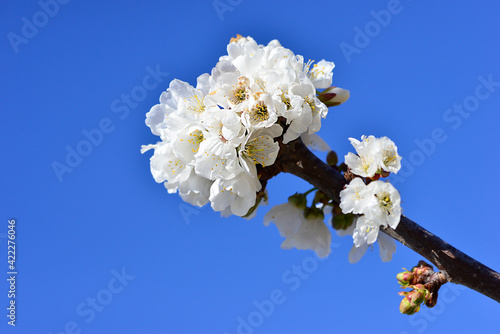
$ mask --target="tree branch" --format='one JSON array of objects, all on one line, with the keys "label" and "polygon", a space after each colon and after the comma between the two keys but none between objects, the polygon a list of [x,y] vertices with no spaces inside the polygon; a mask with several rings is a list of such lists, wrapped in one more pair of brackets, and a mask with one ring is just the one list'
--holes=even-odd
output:
[{"label": "tree branch", "polygon": [[[396,230],[384,227],[383,232],[410,248],[436,265],[447,280],[451,282],[463,285],[500,302],[500,274],[470,257],[433,234],[403,215]],[[299,139],[285,145],[280,142],[280,150],[275,171],[281,171],[298,176],[316,187],[332,198],[335,202],[340,203],[339,194],[347,183],[342,174],[330,167],[313,154]]]}]

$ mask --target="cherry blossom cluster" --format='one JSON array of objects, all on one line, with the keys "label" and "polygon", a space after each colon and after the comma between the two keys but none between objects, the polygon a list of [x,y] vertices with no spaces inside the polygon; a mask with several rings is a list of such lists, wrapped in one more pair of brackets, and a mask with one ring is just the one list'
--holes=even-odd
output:
[{"label": "cherry blossom cluster", "polygon": [[390,172],[397,173],[401,166],[401,158],[398,154],[396,145],[388,137],[376,138],[372,136],[363,136],[360,141],[353,138],[349,139],[354,147],[357,154],[350,152],[344,157],[350,173],[355,176],[340,194],[341,201],[340,206],[344,214],[351,213],[359,215],[356,219],[351,229],[354,241],[354,246],[349,255],[349,261],[356,262],[365,253],[368,246],[379,240],[382,260],[389,261],[395,249],[394,241],[380,232],[380,227],[390,227],[395,229],[399,222],[401,213],[400,194],[390,183],[379,180],[380,177],[388,176]]},{"label": "cherry blossom cluster", "polygon": [[[255,206],[258,192],[263,189],[256,170],[258,166],[267,167],[275,162],[280,148],[275,138],[282,136],[285,144],[301,136],[312,143],[316,142],[314,135],[321,128],[321,119],[326,117],[329,108],[318,99],[316,90],[331,87],[334,63],[323,60],[313,65],[283,46],[275,39],[266,46],[258,44],[250,37],[237,36],[227,46],[227,55],[221,57],[210,74],[206,73],[198,77],[196,87],[177,79],[173,80],[166,91],[161,94],[159,103],[146,114],[146,124],[161,140],[155,144],[143,146],[142,153],[153,148],[155,153],[151,158],[151,172],[156,182],[164,184],[169,193],[179,193],[183,200],[197,206],[202,206],[210,202],[212,208],[226,216],[232,214],[244,217]],[[333,88],[327,93],[333,96],[339,95],[344,102],[348,97],[348,91]],[[329,106],[341,103],[338,99],[326,102]]]}]

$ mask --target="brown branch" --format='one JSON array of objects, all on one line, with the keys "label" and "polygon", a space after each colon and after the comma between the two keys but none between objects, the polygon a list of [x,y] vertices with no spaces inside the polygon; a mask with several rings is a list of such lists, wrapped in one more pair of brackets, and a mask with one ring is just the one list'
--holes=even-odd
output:
[{"label": "brown branch", "polygon": [[[440,269],[442,275],[450,282],[460,284],[475,290],[495,300],[500,303],[500,274],[470,257],[433,234],[403,215],[397,229],[388,228],[382,229],[385,233],[410,248],[430,261]],[[346,181],[341,173],[330,167],[318,158],[298,139],[286,145],[280,143],[280,150],[275,169],[271,174],[275,175],[281,171],[292,174],[301,178],[318,188],[338,203],[340,202],[339,192],[344,188]]]}]

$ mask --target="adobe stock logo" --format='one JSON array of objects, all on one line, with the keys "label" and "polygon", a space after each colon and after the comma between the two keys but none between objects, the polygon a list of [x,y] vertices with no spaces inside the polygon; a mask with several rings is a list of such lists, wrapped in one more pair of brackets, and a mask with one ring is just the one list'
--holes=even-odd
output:
[{"label": "adobe stock logo", "polygon": [[37,2],[41,9],[32,15],[31,20],[25,16],[21,17],[22,25],[20,35],[13,32],[8,32],[7,37],[16,55],[19,51],[20,44],[27,44],[32,39],[37,36],[39,29],[47,25],[50,19],[55,17],[59,13],[60,5],[64,5],[70,2],[70,0],[41,0]]},{"label": "adobe stock logo", "polygon": [[[265,295],[270,297],[258,300],[254,299],[252,303],[251,312],[247,314],[241,315],[236,318],[236,334],[252,334],[265,323],[267,319],[271,317],[280,306],[286,302],[287,298],[308,280],[319,267],[321,262],[328,260],[328,258],[321,258],[315,255],[305,257],[299,264],[294,264],[282,273],[280,282],[288,288],[275,288]],[[340,244],[334,243],[329,246],[332,250],[340,247]],[[318,242],[322,244],[325,242],[318,238]],[[228,331],[224,334],[230,334]]]},{"label": "adobe stock logo", "polygon": [[362,50],[366,48],[371,42],[375,38],[380,34],[382,30],[390,24],[394,16],[400,14],[404,8],[400,1],[401,0],[389,0],[386,5],[386,9],[382,9],[378,11],[372,10],[370,11],[370,15],[373,19],[369,21],[364,25],[364,30],[356,25],[353,29],[355,33],[352,44],[345,42],[341,42],[339,46],[348,64],[352,61],[353,54],[360,54]]},{"label": "adobe stock logo", "polygon": [[[490,98],[500,86],[500,81],[494,81],[492,73],[486,76],[480,75],[476,78],[478,82],[475,87],[474,92],[462,99],[462,103],[454,103],[453,106],[445,110],[442,116],[443,121],[449,125],[454,132],[462,126],[463,122],[476,112],[479,108],[482,102]],[[407,159],[403,159],[400,171],[397,175],[391,175],[391,183],[394,185],[402,183],[414,173],[418,167],[424,164],[427,159],[435,153],[440,144],[442,144],[449,138],[450,130],[440,126],[433,129],[428,136],[420,140],[416,138],[414,142],[417,147],[410,152]]]},{"label": "adobe stock logo", "polygon": [[112,302],[117,295],[121,294],[124,290],[137,276],[127,274],[125,266],[119,271],[115,269],[111,270],[112,276],[105,288],[101,289],[91,296],[86,298],[87,299],[76,306],[76,314],[80,317],[75,320],[70,320],[65,323],[62,330],[58,330],[57,332],[49,332],[49,334],[78,334],[83,333],[83,328],[92,322],[99,314],[105,310],[108,305]]},{"label": "adobe stock logo", "polygon": [[229,11],[230,12],[231,12],[244,1],[242,0],[214,0],[212,3],[215,10],[221,22],[222,21],[224,20],[224,13]]}]

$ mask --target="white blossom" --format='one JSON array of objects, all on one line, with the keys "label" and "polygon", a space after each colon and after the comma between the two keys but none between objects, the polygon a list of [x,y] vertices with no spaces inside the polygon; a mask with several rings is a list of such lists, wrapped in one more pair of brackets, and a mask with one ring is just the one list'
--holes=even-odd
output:
[{"label": "white blossom", "polygon": [[381,137],[378,141],[379,148],[381,152],[379,161],[379,165],[384,171],[396,173],[400,170],[401,166],[401,158],[397,152],[397,148],[393,141],[386,137]]},{"label": "white blossom", "polygon": [[378,180],[370,183],[367,187],[368,191],[373,194],[375,201],[371,201],[371,205],[362,212],[371,220],[376,221],[378,225],[384,226],[388,226],[394,229],[397,227],[400,220],[401,212],[401,205],[400,207],[401,199],[399,193],[392,184]]},{"label": "white blossom", "polygon": [[313,65],[312,69],[311,67],[312,61],[308,62],[305,66],[305,72],[312,82],[317,89],[322,89],[330,87],[332,83],[332,78],[333,74],[332,71],[335,66],[333,62],[329,62],[322,59],[321,61]]},{"label": "white blossom", "polygon": [[377,221],[372,220],[368,218],[364,215],[363,215],[358,218],[356,222],[356,226],[353,232],[353,236],[354,244],[357,247],[367,244],[369,245],[374,243],[377,239],[380,225]]},{"label": "white blossom", "polygon": [[362,215],[357,220],[353,236],[354,244],[358,247],[364,244],[372,244],[376,240],[380,226],[396,228],[399,222],[401,213],[400,200],[399,192],[389,183],[378,180],[371,182],[367,187],[361,178],[354,178],[340,194],[341,201],[340,206],[343,213],[353,213]]},{"label": "white blossom", "polygon": [[212,208],[216,211],[223,211],[229,208],[232,214],[239,216],[243,216],[247,214],[251,207],[255,204],[256,196],[256,192],[261,189],[261,185],[258,179],[250,176],[246,173],[241,173],[230,179],[222,178],[215,180],[210,189],[210,200]]},{"label": "white blossom", "polygon": [[242,170],[237,163],[237,153],[235,144],[227,140],[223,137],[217,136],[211,136],[201,142],[198,152],[194,155],[195,161],[195,171],[200,175],[211,180],[222,178],[232,178]]},{"label": "white blossom", "polygon": [[290,237],[296,233],[302,224],[305,220],[304,213],[304,208],[300,208],[289,202],[287,202],[280,205],[275,206],[268,211],[264,217],[264,225],[267,226],[273,221],[278,229],[281,236],[284,237]]},{"label": "white blossom", "polygon": [[282,243],[281,248],[286,249],[290,249],[294,247],[301,250],[314,250],[319,257],[324,258],[330,254],[331,246],[331,235],[330,231],[323,221],[323,217],[317,217],[313,218],[306,218],[304,222],[300,226],[296,233],[286,238],[284,242]]},{"label": "white blossom", "polygon": [[362,136],[362,141],[352,138],[348,138],[358,154],[350,152],[345,156],[345,161],[346,163],[354,174],[364,177],[373,177],[376,173],[380,173],[383,171],[397,173],[402,165],[400,164],[401,158],[397,152],[397,148],[393,142],[387,137],[377,138],[373,136]]},{"label": "white blossom", "polygon": [[279,136],[282,132],[281,126],[274,124],[272,127],[255,131],[250,133],[245,141],[241,145],[239,149],[239,160],[241,165],[246,172],[255,177],[257,177],[256,165],[259,164],[264,167],[274,164],[278,154],[279,148],[279,144],[273,140],[274,138]]},{"label": "white blossom", "polygon": [[247,129],[256,129],[269,127],[276,123],[278,115],[274,106],[273,100],[269,94],[265,93],[254,93],[249,99],[238,106],[237,111],[242,111],[242,122]]},{"label": "white blossom", "polygon": [[155,146],[154,153],[150,160],[151,166],[151,172],[156,182],[160,183],[166,181],[172,183],[174,183],[180,180],[185,180],[191,171],[186,170],[186,162],[179,158],[173,151],[173,145],[170,143],[161,142]]},{"label": "white blossom", "polygon": [[370,201],[374,202],[373,194],[370,193],[364,181],[360,178],[354,178],[340,193],[340,207],[343,213],[351,213],[360,214],[364,213],[365,208],[368,206]]},{"label": "white blossom", "polygon": [[318,215],[311,215],[306,218],[304,214],[304,208],[296,206],[289,202],[274,207],[264,216],[264,225],[268,226],[270,222],[274,222],[278,229],[281,236],[286,238],[281,245],[281,248],[286,249],[296,248],[302,250],[314,250],[319,257],[325,257],[329,255],[331,248],[331,235],[330,231],[323,221],[324,216],[322,214]]},{"label": "white blossom", "polygon": [[[377,241],[379,248],[379,253],[380,257],[383,262],[387,262],[391,261],[393,254],[395,253],[396,247],[395,241],[390,237],[384,233],[379,230],[378,232]],[[364,243],[357,246],[353,245],[348,255],[348,259],[350,263],[355,263],[359,261],[365,254],[367,250],[371,247],[368,243]],[[342,237],[347,235],[352,236],[357,225],[357,217],[355,217],[353,222],[347,229],[343,230],[337,230],[337,235]]]}]

